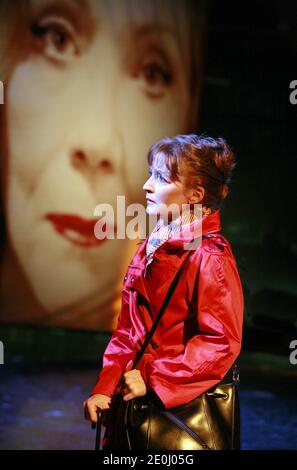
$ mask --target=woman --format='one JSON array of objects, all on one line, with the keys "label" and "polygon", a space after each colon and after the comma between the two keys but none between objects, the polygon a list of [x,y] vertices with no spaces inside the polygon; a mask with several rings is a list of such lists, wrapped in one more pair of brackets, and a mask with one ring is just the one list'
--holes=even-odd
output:
[{"label": "woman", "polygon": [[[102,369],[91,396],[84,404],[87,418],[96,423],[96,410],[109,408],[112,393],[121,375],[125,377],[124,401],[145,395],[149,390],[158,398],[166,409],[187,403],[218,383],[225,376],[240,352],[242,340],[243,306],[242,288],[235,260],[229,242],[221,235],[220,208],[227,195],[235,162],[235,156],[224,139],[191,134],[162,139],[153,145],[148,154],[148,159],[151,175],[143,186],[147,199],[147,213],[160,216],[158,222],[150,237],[141,244],[128,268],[122,292],[122,306],[117,327],[104,353]],[[153,322],[147,305],[148,301],[156,317],[169,286],[187,254],[183,243],[189,243],[200,226],[202,239],[191,255],[186,269],[182,275],[153,338],[137,368],[130,370],[133,360]],[[169,207],[173,203],[180,207],[180,215],[176,217],[169,212],[169,223],[164,206]],[[203,219],[196,216],[194,209],[197,204],[202,205]],[[191,208],[182,212],[182,204],[189,204]]]},{"label": "woman", "polygon": [[94,235],[94,208],[102,202],[110,204],[116,210],[117,195],[124,195],[127,204],[144,201],[140,188],[146,174],[145,151],[149,144],[167,133],[188,132],[196,126],[202,72],[202,42],[204,17],[200,2],[168,0],[115,1],[95,0],[74,1],[64,0],[1,0],[0,17],[5,19],[0,26],[0,79],[4,82],[5,100],[1,108],[1,155],[3,163],[3,192],[6,236],[3,263],[0,278],[1,320],[6,322],[33,323],[110,331],[114,330],[119,309],[114,302],[120,292],[120,281],[127,262],[135,251],[135,242],[118,238],[98,240]]}]

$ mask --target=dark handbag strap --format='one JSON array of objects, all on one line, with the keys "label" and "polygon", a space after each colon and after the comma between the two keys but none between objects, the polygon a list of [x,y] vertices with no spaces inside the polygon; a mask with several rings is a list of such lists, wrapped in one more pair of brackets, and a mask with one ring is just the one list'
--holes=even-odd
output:
[{"label": "dark handbag strap", "polygon": [[[136,368],[149,344],[157,328],[163,314],[172,296],[187,262],[189,258],[192,253],[192,250],[188,250],[189,252],[186,256],[180,268],[177,272],[168,291],[161,307],[159,311],[158,315],[153,324],[150,331],[149,331],[143,344],[140,351],[139,350],[137,354],[133,364],[132,369]],[[239,358],[237,358],[232,367],[232,380],[235,385],[239,385]],[[214,238],[218,235],[212,234],[207,234],[202,236],[202,238]]]},{"label": "dark handbag strap", "polygon": [[[144,342],[141,348],[138,352],[135,359],[133,364],[132,369],[135,369],[139,363],[151,340],[157,328],[163,314],[172,296],[187,262],[193,250],[188,250],[189,252],[186,256],[181,266],[177,272],[168,290],[164,300],[157,316],[150,330],[147,334]],[[239,372],[238,357],[234,362],[232,368],[232,379],[234,384],[239,386]],[[121,389],[124,384],[124,377],[122,376],[119,381],[115,389],[115,394]],[[212,234],[208,234],[202,235],[202,238],[214,238],[220,236],[214,233]]]},{"label": "dark handbag strap", "polygon": [[[170,300],[177,285],[186,263],[190,255],[192,250],[187,250],[190,252],[186,256],[181,266],[178,270],[168,290],[161,307],[157,316],[150,330],[147,334],[144,342],[140,350],[137,352],[136,357],[133,363],[132,369],[135,369],[140,361],[152,338],[154,334],[162,316]],[[115,389],[113,395],[119,393],[125,382],[122,375]]]},{"label": "dark handbag strap", "polygon": [[186,256],[181,266],[178,270],[168,290],[164,300],[157,316],[150,330],[146,336],[145,340],[140,350],[137,354],[133,364],[133,369],[136,368],[141,359],[151,340],[154,334],[166,308],[175,290],[182,273],[189,258],[192,250],[187,250],[190,252]]}]

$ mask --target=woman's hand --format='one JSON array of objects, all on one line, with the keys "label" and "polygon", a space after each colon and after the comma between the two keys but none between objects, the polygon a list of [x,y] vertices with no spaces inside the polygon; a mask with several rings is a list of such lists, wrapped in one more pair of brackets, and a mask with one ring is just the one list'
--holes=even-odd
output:
[{"label": "woman's hand", "polygon": [[109,405],[111,401],[111,397],[101,394],[94,394],[94,395],[89,398],[89,399],[84,401],[83,404],[85,412],[85,419],[86,419],[94,423],[98,422],[97,421],[97,409],[104,410],[109,408]]},{"label": "woman's hand", "polygon": [[139,397],[146,395],[147,391],[146,385],[141,375],[140,371],[136,369],[133,369],[129,371],[124,373],[124,377],[126,386],[124,389],[123,394],[123,400],[128,401],[134,398]]}]

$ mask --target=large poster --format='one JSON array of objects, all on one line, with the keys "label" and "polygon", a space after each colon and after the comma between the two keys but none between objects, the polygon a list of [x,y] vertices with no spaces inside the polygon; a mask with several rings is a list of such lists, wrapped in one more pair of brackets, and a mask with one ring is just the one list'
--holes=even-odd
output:
[{"label": "large poster", "polygon": [[122,278],[139,240],[118,238],[98,240],[94,233],[96,205],[103,203],[111,205],[116,213],[118,196],[124,196],[126,206],[132,203],[144,203],[145,199],[142,187],[148,176],[146,154],[151,144],[159,138],[193,130],[197,125],[202,77],[205,6],[200,1],[158,0],[1,0],[0,77],[4,92],[4,102],[1,106],[1,180],[2,184],[1,211],[2,220],[1,273],[1,321],[7,323],[51,325],[107,331],[114,330],[119,310]]}]

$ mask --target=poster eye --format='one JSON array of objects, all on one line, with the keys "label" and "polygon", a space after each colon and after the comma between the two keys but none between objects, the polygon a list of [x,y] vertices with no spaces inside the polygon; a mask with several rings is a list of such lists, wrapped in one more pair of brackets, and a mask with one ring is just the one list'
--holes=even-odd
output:
[{"label": "poster eye", "polygon": [[145,53],[143,53],[135,68],[136,72],[134,76],[139,82],[143,91],[151,98],[161,98],[170,88],[175,81],[175,78],[173,66],[166,52],[155,47],[150,49]]},{"label": "poster eye", "polygon": [[80,53],[76,39],[77,34],[70,22],[63,18],[57,17],[48,17],[33,24],[31,28],[31,31],[36,41],[36,45],[38,49],[46,58],[59,62],[67,62],[73,59],[77,55]]},{"label": "poster eye", "polygon": [[149,85],[153,86],[157,86],[157,85],[161,86],[165,86],[171,83],[172,79],[172,75],[169,70],[159,64],[155,62],[150,62],[152,63],[145,64],[145,65],[142,70],[143,74],[144,77]]}]

